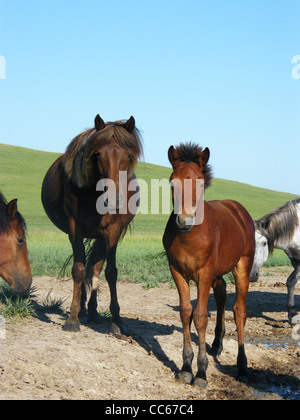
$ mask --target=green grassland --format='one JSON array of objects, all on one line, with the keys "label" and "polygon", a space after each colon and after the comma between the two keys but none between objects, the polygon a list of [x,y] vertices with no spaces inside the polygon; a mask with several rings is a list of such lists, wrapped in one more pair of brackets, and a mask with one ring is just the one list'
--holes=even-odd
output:
[{"label": "green grassland", "polygon": [[[20,211],[26,219],[28,230],[27,238],[30,261],[34,275],[47,275],[56,276],[65,260],[71,252],[71,248],[67,236],[58,230],[48,219],[41,204],[41,185],[46,172],[59,154],[38,151],[24,148],[0,144],[0,190],[6,197],[8,201],[17,197]],[[118,257],[119,277],[124,279],[142,282],[147,287],[151,287],[163,281],[170,281],[170,276],[165,257],[162,254],[163,249],[161,240],[169,215],[139,214],[134,220],[132,232],[127,234],[118,249]],[[295,195],[258,188],[245,184],[216,178],[206,193],[205,200],[222,199],[235,199],[244,205],[254,219],[260,218],[264,214],[290,200],[294,199]],[[137,177],[146,181],[148,185],[148,196],[150,204],[151,184],[151,179],[168,179],[172,169],[151,164],[140,162],[136,171]],[[280,253],[276,252],[274,258],[275,264],[288,264],[288,259]],[[141,199],[145,198],[146,191]]]}]

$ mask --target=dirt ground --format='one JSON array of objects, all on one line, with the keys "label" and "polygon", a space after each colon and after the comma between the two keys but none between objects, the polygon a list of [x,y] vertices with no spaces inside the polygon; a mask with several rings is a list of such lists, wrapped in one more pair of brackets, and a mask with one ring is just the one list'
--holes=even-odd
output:
[{"label": "dirt ground", "polygon": [[[162,400],[263,399],[300,399],[300,341],[292,339],[292,328],[287,321],[285,282],[289,268],[283,272],[264,268],[264,273],[259,282],[251,285],[247,300],[248,316],[246,327],[246,348],[250,379],[247,385],[236,380],[237,337],[232,311],[235,297],[234,286],[227,286],[226,333],[223,352],[217,361],[209,354],[208,387],[204,390],[177,382],[176,375],[182,364],[182,330],[179,313],[177,290],[165,285],[147,291],[140,285],[119,281],[118,288],[121,314],[128,331],[128,337],[117,338],[109,333],[109,318],[104,316],[100,324],[82,325],[80,333],[69,333],[61,330],[67,315],[40,311],[41,305],[51,290],[50,299],[60,297],[66,299],[63,305],[68,312],[72,293],[72,282],[48,278],[35,278],[36,296],[34,300],[38,316],[27,319],[20,323],[6,325],[5,336],[0,339],[0,399],[55,399]],[[208,354],[213,341],[216,315],[214,299],[211,294],[209,302],[210,319],[207,334]],[[103,280],[100,284],[99,307],[103,310],[109,307],[109,294],[107,285]],[[300,284],[296,290],[296,304],[300,309]],[[191,298],[195,302],[197,289],[191,286]],[[197,336],[193,327],[194,348],[197,355]],[[196,356],[193,367],[196,373]]]}]

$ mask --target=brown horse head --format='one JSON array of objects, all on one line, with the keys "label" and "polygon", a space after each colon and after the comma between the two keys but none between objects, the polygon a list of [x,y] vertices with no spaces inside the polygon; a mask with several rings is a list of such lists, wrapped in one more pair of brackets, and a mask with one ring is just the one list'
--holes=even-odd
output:
[{"label": "brown horse head", "polygon": [[173,172],[170,179],[172,190],[174,209],[175,214],[177,214],[176,223],[179,230],[188,232],[192,230],[193,226],[201,223],[201,204],[204,200],[203,193],[203,187],[206,188],[210,185],[212,177],[210,165],[207,165],[210,154],[208,147],[204,150],[200,147],[191,143],[187,144],[181,144],[175,148],[172,145],[169,149],[168,156],[171,164],[173,168]]},{"label": "brown horse head", "polygon": [[25,234],[25,229],[26,227],[24,219],[18,211],[17,206],[17,200],[13,200],[7,204],[2,194],[0,192],[0,276],[10,285],[12,292],[19,294],[28,294],[32,281],[32,274],[29,262]]},{"label": "brown horse head", "polygon": [[[132,116],[128,121],[104,122],[98,114],[95,119],[95,128],[86,131],[75,138],[70,144],[66,151],[63,161],[64,168],[68,178],[79,188],[84,188],[95,187],[98,182],[104,179],[112,181],[114,188],[109,201],[112,205],[118,209],[120,204],[116,198],[122,196],[119,194],[120,182],[120,172],[126,173],[126,176],[131,176],[138,160],[142,154],[142,144],[140,134],[135,125],[135,121]],[[105,186],[108,196],[110,193],[110,184]]]}]

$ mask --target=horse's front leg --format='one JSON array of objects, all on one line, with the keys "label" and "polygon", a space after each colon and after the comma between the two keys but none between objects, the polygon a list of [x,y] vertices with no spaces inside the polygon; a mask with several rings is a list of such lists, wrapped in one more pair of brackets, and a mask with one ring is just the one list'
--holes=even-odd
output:
[{"label": "horse's front leg", "polygon": [[300,262],[295,263],[295,261],[292,261],[293,265],[295,269],[292,273],[288,278],[287,280],[288,298],[288,318],[290,323],[292,324],[294,323],[293,319],[298,313],[295,308],[295,304],[294,293],[295,286],[300,278]]},{"label": "horse's front leg", "polygon": [[81,287],[84,281],[85,275],[85,269],[83,263],[79,262],[74,262],[72,270],[72,276],[74,284],[73,291],[73,297],[71,306],[70,311],[70,315],[63,328],[65,331],[76,332],[80,331],[79,313],[81,309]]},{"label": "horse's front leg", "polygon": [[198,334],[199,342],[199,350],[197,362],[198,366],[198,371],[193,384],[205,389],[207,385],[207,378],[206,373],[208,365],[208,360],[206,350],[206,331],[208,323],[208,313],[207,309],[210,290],[212,283],[212,274],[209,272],[199,272],[198,278],[198,282],[197,287],[198,295],[197,304],[193,314],[193,318],[196,329]]},{"label": "horse's front leg", "polygon": [[118,301],[117,292],[117,281],[118,271],[116,265],[116,254],[117,244],[108,250],[107,259],[107,265],[105,271],[106,280],[108,281],[110,292],[111,297],[110,306],[110,311],[112,315],[112,332],[117,335],[126,334],[126,330],[121,319],[120,314],[120,309]]},{"label": "horse's front leg", "polygon": [[193,312],[193,308],[190,301],[190,291],[189,284],[181,274],[177,272],[175,268],[170,264],[170,269],[173,277],[176,284],[179,295],[180,309],[180,314],[181,320],[183,327],[183,365],[181,370],[178,375],[178,378],[182,383],[191,384],[193,380],[192,365],[194,354],[192,349],[191,336],[191,324]]},{"label": "horse's front leg", "polygon": [[85,279],[84,254],[84,248],[83,239],[76,231],[75,223],[70,222],[71,232],[69,238],[72,245],[73,251],[74,261],[72,269],[72,276],[74,285],[73,288],[73,297],[71,306],[70,311],[70,315],[63,328],[66,331],[76,332],[80,331],[79,313],[81,309],[82,285]]}]

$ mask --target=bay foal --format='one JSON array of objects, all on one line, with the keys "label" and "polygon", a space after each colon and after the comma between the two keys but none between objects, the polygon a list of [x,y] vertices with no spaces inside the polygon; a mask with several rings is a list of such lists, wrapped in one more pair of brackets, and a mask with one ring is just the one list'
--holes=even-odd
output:
[{"label": "bay foal", "polygon": [[[249,285],[249,277],[254,258],[255,246],[254,224],[249,214],[241,204],[230,200],[204,202],[202,193],[197,194],[196,187],[200,188],[202,182],[205,188],[209,186],[212,177],[210,167],[207,163],[210,155],[209,149],[202,150],[198,145],[190,144],[181,144],[178,148],[170,147],[168,154],[173,170],[170,180],[171,181],[174,206],[178,214],[173,211],[166,226],[163,241],[172,274],[179,292],[180,306],[180,314],[183,326],[183,366],[178,378],[185,383],[193,383],[204,388],[207,383],[206,373],[208,362],[206,351],[206,332],[208,321],[208,315],[207,308],[210,290],[212,286],[217,305],[217,323],[215,331],[215,339],[212,346],[213,351],[217,355],[221,354],[223,348],[222,344],[225,331],[225,315],[226,285],[222,275],[232,271],[236,281],[236,301],[234,307],[234,314],[238,336],[238,376],[242,379],[247,376],[247,360],[244,348],[244,327],[246,320],[246,308],[245,301]],[[198,371],[194,379],[192,371],[193,354],[191,339],[191,323],[193,319],[199,338]],[[198,292],[197,304],[194,310],[190,301],[190,294],[189,283],[190,279],[196,283]],[[185,180],[189,180],[190,191],[187,191]],[[177,185],[181,185],[179,195]],[[190,196],[189,200],[183,199]]]}]

